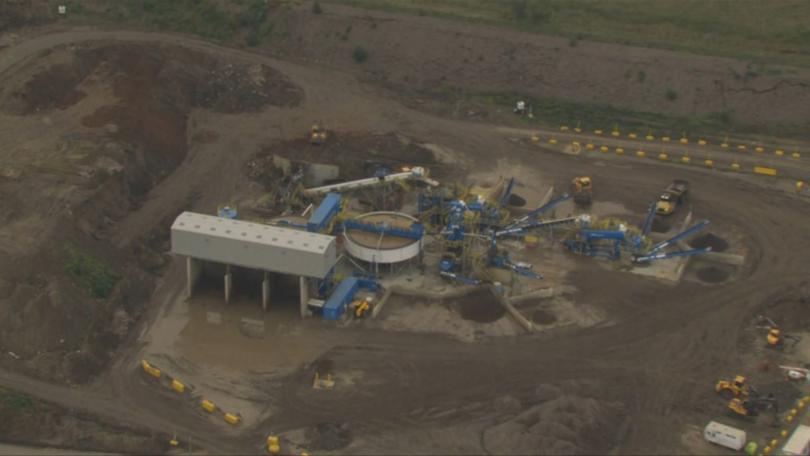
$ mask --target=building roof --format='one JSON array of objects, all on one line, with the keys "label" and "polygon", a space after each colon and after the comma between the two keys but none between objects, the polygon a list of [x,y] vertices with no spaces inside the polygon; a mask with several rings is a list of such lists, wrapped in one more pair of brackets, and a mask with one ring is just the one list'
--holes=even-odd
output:
[{"label": "building roof", "polygon": [[300,230],[224,218],[210,215],[187,212],[183,212],[174,222],[172,229],[214,237],[308,252],[315,253],[324,253],[335,237]]},{"label": "building roof", "polygon": [[336,237],[288,228],[267,225],[189,212],[184,212],[178,216],[171,228],[172,253],[203,260],[279,273],[321,278],[325,277],[336,263]]}]

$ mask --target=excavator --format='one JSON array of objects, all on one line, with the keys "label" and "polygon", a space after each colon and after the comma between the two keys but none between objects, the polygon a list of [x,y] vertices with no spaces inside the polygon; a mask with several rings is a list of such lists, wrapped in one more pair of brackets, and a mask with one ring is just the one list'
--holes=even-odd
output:
[{"label": "excavator", "polygon": [[746,399],[738,398],[733,398],[728,404],[728,410],[731,415],[736,417],[751,418],[758,416],[760,412],[769,410],[773,412],[774,424],[778,423],[778,416],[779,412],[778,403],[772,393],[765,397],[750,397]]},{"label": "excavator", "polygon": [[741,375],[736,375],[733,380],[721,379],[717,381],[715,388],[717,393],[721,394],[725,398],[730,399],[735,398],[746,399],[751,395],[756,394],[756,390],[753,386],[746,384],[747,378]]},{"label": "excavator", "polygon": [[592,182],[590,176],[579,176],[572,179],[571,186],[571,192],[574,196],[573,197],[575,203],[581,205],[589,205],[592,201]]},{"label": "excavator", "polygon": [[354,301],[351,305],[353,309],[353,313],[355,318],[365,318],[369,313],[372,309],[371,304],[372,297],[367,297],[367,298]]},{"label": "excavator", "polygon": [[797,344],[801,341],[801,337],[789,334],[783,334],[777,327],[772,327],[767,334],[766,339],[769,348],[772,348],[779,351],[783,351],[795,348]]},{"label": "excavator", "polygon": [[327,137],[327,130],[319,123],[317,122],[313,124],[311,130],[310,139],[310,143],[316,145],[321,145],[326,141]]}]

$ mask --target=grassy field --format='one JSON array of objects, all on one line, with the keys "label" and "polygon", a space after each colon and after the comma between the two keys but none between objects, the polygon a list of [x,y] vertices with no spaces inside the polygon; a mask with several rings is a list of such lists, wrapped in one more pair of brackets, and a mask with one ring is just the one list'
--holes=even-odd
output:
[{"label": "grassy field", "polygon": [[695,53],[757,60],[765,62],[810,66],[810,24],[806,20],[810,15],[810,2],[804,0],[569,0],[323,0],[325,10],[331,4],[344,4],[363,8],[486,23],[540,33],[567,37],[573,41],[589,40],[686,51]]}]

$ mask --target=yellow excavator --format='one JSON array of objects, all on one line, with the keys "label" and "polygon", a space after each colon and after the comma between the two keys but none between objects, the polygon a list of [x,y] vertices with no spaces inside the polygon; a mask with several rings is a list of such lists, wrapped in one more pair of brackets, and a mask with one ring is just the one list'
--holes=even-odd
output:
[{"label": "yellow excavator", "polygon": [[721,379],[717,381],[715,388],[717,393],[728,399],[736,398],[740,398],[744,399],[753,393],[757,393],[754,387],[746,384],[747,378],[741,375],[736,375],[733,380]]},{"label": "yellow excavator", "polygon": [[310,136],[310,143],[316,145],[321,145],[326,141],[327,137],[327,130],[319,123],[317,122],[312,125]]},{"label": "yellow excavator", "polygon": [[765,397],[753,397],[745,399],[739,398],[733,398],[728,405],[728,410],[731,415],[736,417],[751,418],[758,416],[760,412],[769,410],[773,412],[774,423],[777,423],[779,419],[779,412],[778,403],[772,393]]},{"label": "yellow excavator", "polygon": [[365,318],[369,313],[372,309],[371,304],[371,297],[368,297],[364,299],[355,300],[351,305],[355,318]]}]

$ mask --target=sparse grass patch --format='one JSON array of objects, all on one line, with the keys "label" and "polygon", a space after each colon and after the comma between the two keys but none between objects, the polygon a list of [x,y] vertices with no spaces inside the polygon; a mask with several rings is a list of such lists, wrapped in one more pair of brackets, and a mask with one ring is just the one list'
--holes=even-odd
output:
[{"label": "sparse grass patch", "polygon": [[64,250],[66,258],[64,267],[66,271],[77,286],[86,290],[94,296],[98,298],[107,298],[119,279],[119,276],[113,272],[111,268],[101,260],[85,252],[80,251],[74,245],[67,245]]},{"label": "sparse grass patch", "polygon": [[368,57],[368,53],[362,46],[358,46],[354,49],[353,54],[353,59],[358,63],[362,63],[366,61]]},{"label": "sparse grass patch", "polygon": [[665,94],[665,98],[669,101],[676,101],[679,95],[677,91],[673,89],[670,88],[666,90]]},{"label": "sparse grass patch", "polygon": [[0,389],[0,402],[3,408],[7,408],[18,412],[33,407],[34,403],[30,396],[20,393],[4,389]]}]

